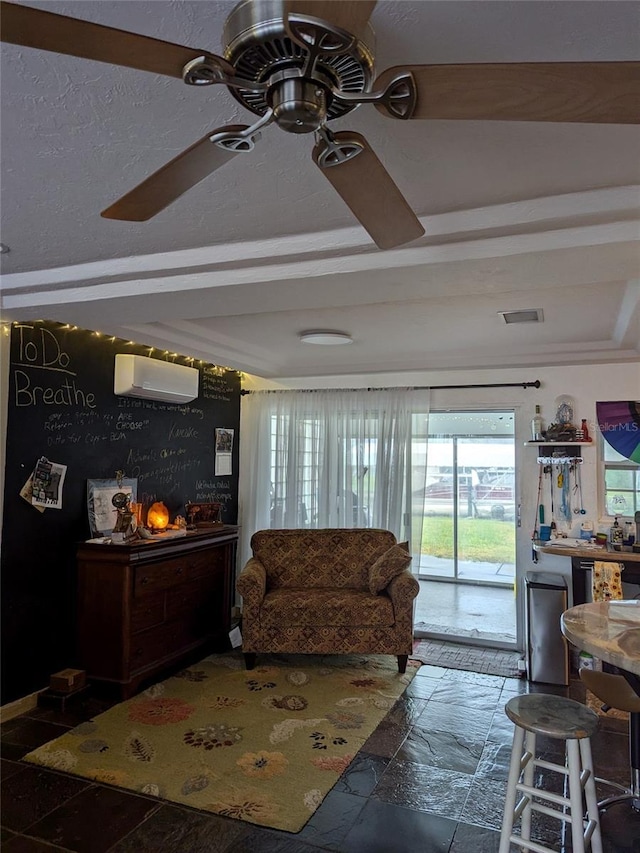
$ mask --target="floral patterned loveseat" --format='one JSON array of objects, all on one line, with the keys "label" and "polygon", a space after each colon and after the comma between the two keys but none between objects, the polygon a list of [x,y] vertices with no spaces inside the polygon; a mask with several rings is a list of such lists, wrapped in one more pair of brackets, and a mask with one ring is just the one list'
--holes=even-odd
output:
[{"label": "floral patterned loveseat", "polygon": [[397,655],[399,672],[405,671],[413,640],[413,601],[420,587],[408,569],[411,559],[406,544],[398,544],[392,532],[378,529],[346,529],[262,530],[254,533],[251,540],[252,556],[238,577],[237,588],[243,599],[242,622],[243,651],[248,669],[253,669],[258,652],[311,653],[379,653]]}]

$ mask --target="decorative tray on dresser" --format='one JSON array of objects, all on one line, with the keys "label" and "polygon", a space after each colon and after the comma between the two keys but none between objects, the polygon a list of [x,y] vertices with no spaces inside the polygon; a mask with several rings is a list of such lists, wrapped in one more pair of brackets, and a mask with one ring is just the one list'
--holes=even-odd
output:
[{"label": "decorative tray on dresser", "polygon": [[78,584],[78,660],[92,682],[111,688],[125,698],[161,674],[215,650],[228,647],[235,562],[238,535],[236,526],[224,525],[188,532],[186,536],[159,541],[141,540],[125,545],[80,543],[77,550]]}]

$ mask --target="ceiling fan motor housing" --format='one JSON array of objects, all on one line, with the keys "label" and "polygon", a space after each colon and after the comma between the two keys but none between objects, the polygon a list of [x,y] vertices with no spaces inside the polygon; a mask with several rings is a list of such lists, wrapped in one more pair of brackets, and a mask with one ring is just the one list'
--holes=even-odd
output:
[{"label": "ceiling fan motor housing", "polygon": [[280,128],[293,133],[306,133],[315,131],[325,122],[327,115],[327,90],[318,83],[301,78],[285,78],[271,85],[268,94],[268,100],[274,112],[274,119]]},{"label": "ceiling fan motor housing", "polygon": [[[281,0],[244,0],[229,14],[224,29],[224,58],[234,67],[236,76],[248,81],[247,89],[234,87],[228,89],[241,104],[257,115],[262,115],[273,108],[275,122],[284,130],[296,133],[311,133],[324,123],[352,111],[358,104],[339,103],[330,97],[331,87],[345,93],[360,93],[370,90],[374,70],[373,31],[368,24],[365,36],[356,37],[346,53],[321,55],[315,64],[312,78],[303,76],[307,55],[305,48],[292,39],[286,28],[286,3]],[[268,83],[267,91],[256,91],[250,88],[252,83]],[[304,20],[291,13],[289,21]]]}]

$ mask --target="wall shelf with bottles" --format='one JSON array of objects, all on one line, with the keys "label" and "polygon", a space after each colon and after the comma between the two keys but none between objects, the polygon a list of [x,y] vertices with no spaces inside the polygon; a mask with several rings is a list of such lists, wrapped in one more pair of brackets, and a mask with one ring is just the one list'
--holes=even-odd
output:
[{"label": "wall shelf with bottles", "polygon": [[593,446],[594,442],[578,441],[549,441],[543,439],[539,440],[529,440],[524,442],[524,446],[535,446],[539,447],[546,446],[557,446],[555,447],[564,446],[572,447],[581,446]]},{"label": "wall shelf with bottles", "polygon": [[560,441],[530,440],[524,442],[525,446],[536,446],[538,449],[537,463],[544,465],[562,465],[567,464],[577,465],[582,464],[581,448],[591,446],[594,442],[578,441]]},{"label": "wall shelf with bottles", "polygon": [[556,456],[545,456],[539,455],[536,460],[539,464],[548,465],[557,465],[572,464],[570,465],[582,464],[583,460],[581,456],[572,456],[568,455]]}]

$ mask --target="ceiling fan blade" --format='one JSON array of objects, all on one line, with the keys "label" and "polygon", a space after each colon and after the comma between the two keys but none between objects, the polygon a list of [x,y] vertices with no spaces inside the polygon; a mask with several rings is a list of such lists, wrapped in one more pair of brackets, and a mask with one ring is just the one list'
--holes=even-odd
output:
[{"label": "ceiling fan blade", "polygon": [[286,15],[296,13],[321,19],[352,34],[361,35],[376,5],[377,0],[287,0],[285,8]]},{"label": "ceiling fan blade", "polygon": [[0,5],[0,39],[5,42],[113,64],[164,75],[181,78],[183,66],[192,59],[202,55],[202,51],[145,36],[42,10],[1,0]]},{"label": "ceiling fan blade", "polygon": [[[331,144],[335,150],[345,152],[347,159],[340,158],[323,165],[323,156],[326,152],[326,141],[322,138],[313,149],[313,160],[330,182],[380,249],[388,249],[411,241],[423,235],[424,229],[393,180],[364,137],[357,133],[342,131],[331,135]],[[351,157],[347,152],[359,149],[358,153]]]},{"label": "ceiling fan blade", "polygon": [[100,215],[105,218],[129,221],[146,221],[161,211],[187,191],[209,175],[224,165],[241,151],[220,148],[209,140],[212,135],[221,131],[228,132],[237,132],[246,130],[248,125],[231,125],[213,131],[181,153],[103,211]]},{"label": "ceiling fan blade", "polygon": [[[382,89],[399,73],[411,73],[417,89],[417,105],[410,119],[450,119],[640,124],[640,62],[544,62],[540,63],[508,63],[400,66],[385,70],[375,82],[375,90]],[[381,104],[377,108],[387,116],[396,117]]]}]

